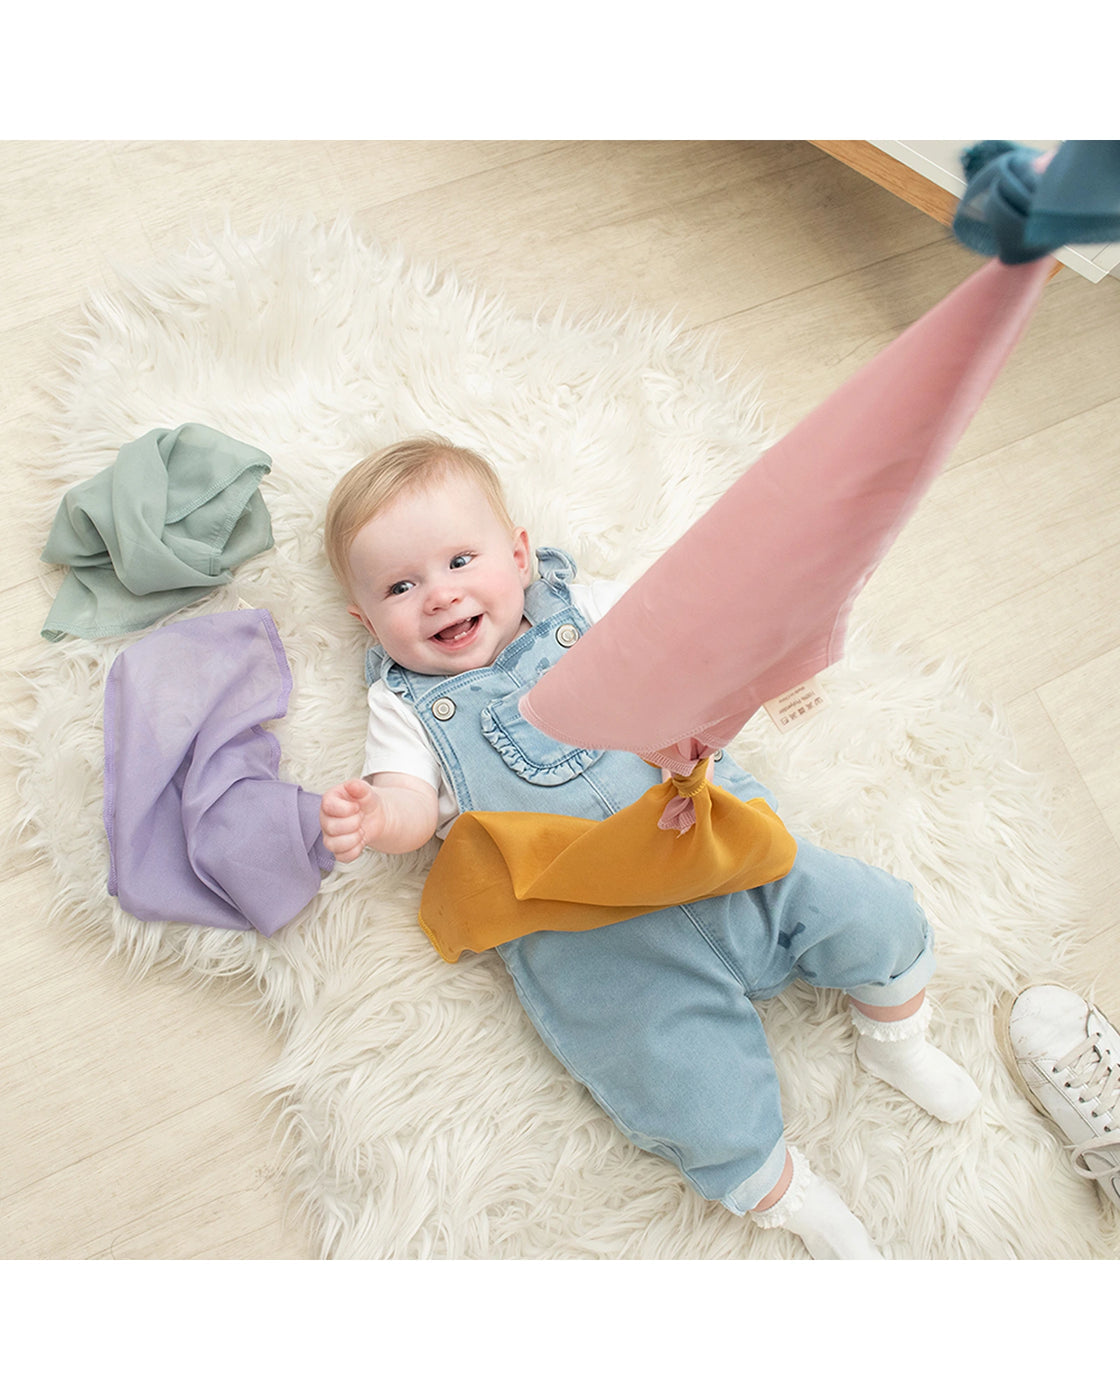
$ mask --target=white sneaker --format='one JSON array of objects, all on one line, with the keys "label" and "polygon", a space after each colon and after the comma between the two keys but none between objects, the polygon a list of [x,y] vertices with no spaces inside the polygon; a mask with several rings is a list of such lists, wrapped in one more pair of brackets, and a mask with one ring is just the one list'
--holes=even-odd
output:
[{"label": "white sneaker", "polygon": [[1035,985],[1024,990],[1002,1009],[998,1027],[1006,1061],[1031,1103],[1050,1118],[1068,1144],[1074,1170],[1097,1183],[1111,1204],[1120,1207],[1120,1033],[1097,1009],[1073,991],[1056,985]]}]

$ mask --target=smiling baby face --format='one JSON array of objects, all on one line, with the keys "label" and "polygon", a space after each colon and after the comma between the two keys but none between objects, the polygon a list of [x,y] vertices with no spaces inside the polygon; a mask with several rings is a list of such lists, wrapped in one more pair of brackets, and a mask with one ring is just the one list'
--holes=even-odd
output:
[{"label": "smiling baby face", "polygon": [[507,645],[528,628],[523,615],[524,594],[533,573],[526,530],[510,530],[500,521],[480,485],[450,466],[441,477],[400,494],[362,526],[351,543],[348,558],[352,598],[350,613],[361,621],[393,660],[410,670],[432,675],[451,675],[492,664]]}]

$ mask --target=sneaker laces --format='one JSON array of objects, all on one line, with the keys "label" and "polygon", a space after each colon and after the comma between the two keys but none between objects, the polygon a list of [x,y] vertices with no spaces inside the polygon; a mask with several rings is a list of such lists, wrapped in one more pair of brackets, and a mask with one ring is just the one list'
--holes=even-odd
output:
[{"label": "sneaker laces", "polygon": [[[1090,1111],[1090,1118],[1103,1120],[1100,1136],[1069,1148],[1074,1169],[1081,1176],[1092,1179],[1104,1179],[1120,1169],[1120,1121],[1114,1122],[1114,1117],[1120,1118],[1120,1061],[1113,1061],[1110,1047],[1103,1042],[1100,1030],[1093,1032],[1053,1065],[1054,1074],[1064,1073],[1064,1087],[1078,1091],[1078,1102],[1084,1106],[1097,1099],[1097,1107]],[[1116,1160],[1096,1168],[1090,1167],[1086,1159],[1088,1153]]]}]

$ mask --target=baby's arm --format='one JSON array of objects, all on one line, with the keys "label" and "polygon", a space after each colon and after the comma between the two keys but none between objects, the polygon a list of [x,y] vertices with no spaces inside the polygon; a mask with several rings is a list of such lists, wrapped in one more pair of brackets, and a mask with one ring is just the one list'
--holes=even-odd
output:
[{"label": "baby's arm", "polygon": [[363,779],[351,779],[325,793],[321,803],[320,820],[326,847],[341,862],[353,861],[367,847],[386,853],[402,853],[417,850],[434,835],[438,824],[438,799],[436,791],[428,782],[407,774],[391,772],[374,774],[370,783]]}]

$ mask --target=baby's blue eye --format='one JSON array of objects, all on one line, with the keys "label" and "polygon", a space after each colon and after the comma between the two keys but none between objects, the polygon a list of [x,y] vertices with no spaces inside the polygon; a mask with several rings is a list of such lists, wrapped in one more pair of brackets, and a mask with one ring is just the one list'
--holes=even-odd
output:
[{"label": "baby's blue eye", "polygon": [[409,581],[400,581],[390,586],[387,592],[391,595],[397,595],[402,594],[407,591],[413,586]]},{"label": "baby's blue eye", "polygon": [[465,553],[454,556],[450,562],[450,568],[463,568],[470,560],[472,555]]}]

